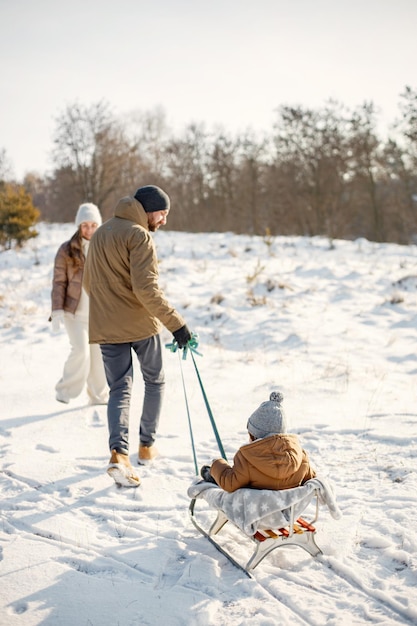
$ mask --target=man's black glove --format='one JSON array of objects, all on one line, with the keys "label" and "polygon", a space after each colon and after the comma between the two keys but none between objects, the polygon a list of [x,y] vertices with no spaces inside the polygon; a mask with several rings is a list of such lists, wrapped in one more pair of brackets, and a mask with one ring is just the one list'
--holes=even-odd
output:
[{"label": "man's black glove", "polygon": [[183,326],[174,332],[173,331],[173,335],[177,343],[179,348],[182,349],[186,347],[188,342],[191,338],[191,333],[188,328],[187,325],[183,325]]},{"label": "man's black glove", "polygon": [[205,465],[201,467],[200,473],[201,477],[207,482],[209,482],[217,485],[217,484],[215,480],[210,473],[210,466],[206,465]]}]

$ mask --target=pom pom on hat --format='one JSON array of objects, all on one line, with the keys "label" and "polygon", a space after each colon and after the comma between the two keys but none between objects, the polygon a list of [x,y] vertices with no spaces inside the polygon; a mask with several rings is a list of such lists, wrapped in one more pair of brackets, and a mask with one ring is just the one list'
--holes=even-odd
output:
[{"label": "pom pom on hat", "polygon": [[281,434],[287,432],[287,427],[285,415],[281,404],[283,400],[283,395],[279,392],[275,391],[270,394],[270,400],[262,403],[259,407],[250,417],[247,424],[248,431],[257,439],[265,437],[272,434]]},{"label": "pom pom on hat", "polygon": [[91,203],[84,203],[79,206],[76,216],[75,223],[78,228],[82,222],[95,222],[99,227],[102,223],[102,218],[100,212],[98,208],[95,204]]},{"label": "pom pom on hat", "polygon": [[282,403],[283,399],[283,394],[279,392],[275,391],[270,393],[270,401],[273,401],[278,403]]},{"label": "pom pom on hat", "polygon": [[163,190],[156,186],[152,185],[148,185],[140,188],[135,192],[134,198],[139,201],[146,212],[168,211],[170,208],[170,200],[168,195]]}]

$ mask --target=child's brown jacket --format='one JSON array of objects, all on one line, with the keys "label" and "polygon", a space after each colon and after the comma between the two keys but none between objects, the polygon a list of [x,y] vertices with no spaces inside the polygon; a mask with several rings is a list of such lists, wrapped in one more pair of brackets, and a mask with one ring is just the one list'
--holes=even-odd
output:
[{"label": "child's brown jacket", "polygon": [[211,464],[210,472],[218,485],[226,491],[231,492],[243,487],[249,487],[257,489],[268,489],[277,490],[297,487],[317,475],[310,465],[307,453],[302,447],[296,434],[276,434],[257,440],[241,447],[234,457],[234,463],[232,468],[224,459],[218,459]]}]

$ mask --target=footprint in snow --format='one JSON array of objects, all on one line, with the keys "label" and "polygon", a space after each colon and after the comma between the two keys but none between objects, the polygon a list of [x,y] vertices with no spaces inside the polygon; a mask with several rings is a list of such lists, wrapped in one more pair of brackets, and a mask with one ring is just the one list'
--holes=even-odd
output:
[{"label": "footprint in snow", "polygon": [[51,453],[59,453],[59,450],[55,449],[50,446],[47,446],[43,444],[38,444],[36,447],[36,449]]}]

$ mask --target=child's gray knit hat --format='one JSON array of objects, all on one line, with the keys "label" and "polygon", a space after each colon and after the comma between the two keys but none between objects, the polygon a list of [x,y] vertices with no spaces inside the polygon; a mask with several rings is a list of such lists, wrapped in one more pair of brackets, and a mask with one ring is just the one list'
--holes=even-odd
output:
[{"label": "child's gray knit hat", "polygon": [[284,411],[281,405],[284,396],[279,392],[274,391],[270,395],[270,400],[262,403],[259,407],[250,417],[247,424],[248,431],[257,439],[265,437],[272,434],[279,434],[286,433],[287,427]]}]

